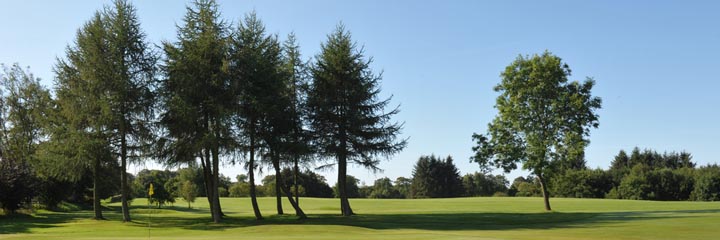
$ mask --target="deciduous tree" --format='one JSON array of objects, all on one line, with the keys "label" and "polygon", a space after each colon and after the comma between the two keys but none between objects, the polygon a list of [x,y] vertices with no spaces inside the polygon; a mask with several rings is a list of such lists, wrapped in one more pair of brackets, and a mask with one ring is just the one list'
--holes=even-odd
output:
[{"label": "deciduous tree", "polygon": [[551,210],[547,185],[547,179],[557,166],[562,166],[565,161],[572,161],[583,155],[584,148],[589,142],[588,138],[590,129],[598,127],[598,116],[596,112],[601,106],[601,99],[592,95],[591,90],[595,83],[593,79],[588,78],[585,82],[568,81],[571,71],[567,64],[563,63],[560,58],[547,51],[540,55],[520,56],[504,70],[501,76],[501,82],[493,89],[499,93],[495,106],[498,110],[498,114],[488,126],[487,135],[474,134],[473,138],[477,145],[472,148],[476,155],[472,159],[483,167],[494,166],[502,168],[507,172],[516,168],[518,163],[522,163],[523,169],[529,170],[538,178],[541,185],[546,210]]}]

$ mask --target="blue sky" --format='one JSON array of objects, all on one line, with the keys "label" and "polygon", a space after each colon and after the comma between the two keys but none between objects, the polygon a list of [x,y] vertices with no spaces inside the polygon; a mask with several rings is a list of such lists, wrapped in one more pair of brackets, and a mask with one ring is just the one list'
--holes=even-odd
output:
[{"label": "blue sky", "polygon": [[[534,54],[548,50],[561,57],[572,68],[574,81],[592,77],[597,81],[593,94],[603,99],[603,107],[600,111],[600,128],[592,131],[586,155],[589,166],[607,168],[614,155],[621,149],[629,150],[636,146],[663,151],[690,151],[698,164],[718,163],[720,154],[717,137],[720,132],[720,96],[717,92],[720,86],[720,2],[712,1],[443,1],[219,1],[223,18],[235,23],[247,12],[254,10],[265,23],[268,31],[284,38],[291,30],[296,33],[305,58],[318,54],[320,44],[341,20],[352,33],[354,38],[374,60],[372,66],[376,72],[383,72],[382,95],[394,95],[393,104],[400,104],[401,113],[394,118],[405,123],[403,137],[409,137],[409,146],[402,152],[379,165],[385,171],[376,175],[358,167],[348,171],[368,184],[380,177],[410,176],[414,162],[423,154],[452,155],[462,174],[476,171],[478,167],[470,162],[473,132],[484,132],[487,124],[496,114],[493,104],[497,95],[491,88],[499,82],[499,73],[520,54]],[[66,46],[73,41],[76,30],[108,1],[39,1],[2,1],[0,49],[0,63],[26,65],[49,86],[53,82],[52,66],[56,57],[62,57]],[[181,1],[135,1],[143,28],[151,42],[174,41],[176,28],[185,12],[185,3]],[[230,177],[245,172],[238,167],[228,166],[221,172]],[[336,172],[323,172],[331,183],[335,182]],[[526,173],[516,171],[508,175],[510,179]],[[149,163],[147,167],[161,167]]]}]

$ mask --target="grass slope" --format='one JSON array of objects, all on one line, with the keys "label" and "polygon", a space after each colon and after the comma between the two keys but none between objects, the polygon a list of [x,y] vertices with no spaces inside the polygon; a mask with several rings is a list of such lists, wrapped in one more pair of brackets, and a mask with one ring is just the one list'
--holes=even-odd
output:
[{"label": "grass slope", "polygon": [[[152,216],[150,234],[151,239],[374,239],[717,239],[720,234],[720,202],[665,202],[589,199],[551,199],[555,212],[543,212],[541,198],[471,198],[396,200],[352,199],[351,204],[358,215],[349,218],[339,217],[339,199],[325,199],[301,198],[301,205],[311,219],[300,221],[291,215],[277,216],[274,209],[274,198],[261,198],[259,202],[266,220],[254,221],[249,198],[223,198],[222,205],[224,212],[228,215],[221,224],[212,224],[206,200],[200,198],[191,210],[181,199],[176,205],[158,209],[147,210],[145,199],[136,199],[131,210],[134,222],[122,224],[118,204],[111,204],[104,215],[110,220],[102,221],[91,220],[92,211],[55,212],[41,211],[31,216],[0,216],[0,239],[148,239],[148,212]],[[287,202],[284,206],[286,213],[295,213]]]}]

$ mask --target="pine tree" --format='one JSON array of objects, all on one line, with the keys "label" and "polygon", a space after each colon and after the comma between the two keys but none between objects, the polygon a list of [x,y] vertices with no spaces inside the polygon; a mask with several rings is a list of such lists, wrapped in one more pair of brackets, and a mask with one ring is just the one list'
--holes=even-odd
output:
[{"label": "pine tree", "polygon": [[125,0],[116,0],[112,7],[106,7],[103,13],[107,35],[108,53],[107,57],[110,61],[111,77],[104,83],[106,98],[112,114],[111,119],[111,140],[113,155],[119,156],[121,172],[121,196],[123,221],[131,221],[128,202],[129,194],[127,175],[127,161],[139,161],[144,152],[147,152],[149,143],[152,138],[150,127],[153,115],[154,95],[151,89],[156,71],[156,58],[145,40],[145,35],[141,31],[135,8]]},{"label": "pine tree", "polygon": [[102,12],[97,11],[93,18],[89,21],[78,31],[74,47],[68,47],[66,51],[66,59],[59,59],[55,68],[56,74],[56,89],[59,114],[53,134],[53,151],[56,155],[62,155],[63,163],[55,165],[63,170],[55,172],[69,179],[79,179],[83,168],[88,168],[92,169],[93,187],[93,206],[95,214],[95,219],[103,219],[100,201],[99,187],[100,173],[102,166],[109,162],[113,161],[111,145],[110,147],[114,114],[107,95],[107,83],[112,82],[113,77],[113,59],[108,57],[111,53],[111,48],[108,43],[108,33]]},{"label": "pine tree", "polygon": [[233,94],[226,70],[228,31],[225,23],[220,20],[217,3],[211,0],[199,0],[194,2],[192,7],[187,7],[187,12],[183,20],[183,25],[178,27],[178,41],[174,43],[163,43],[166,56],[164,70],[166,77],[161,83],[160,95],[163,111],[160,122],[165,129],[164,136],[158,141],[161,157],[167,165],[188,164],[200,159],[205,181],[206,192],[211,209],[211,214],[214,222],[220,222],[222,215],[218,191],[220,153],[231,151],[235,145],[230,122],[233,115]]},{"label": "pine tree", "polygon": [[310,124],[315,137],[318,154],[327,158],[335,158],[338,168],[338,181],[342,215],[347,216],[354,215],[348,200],[346,189],[347,162],[360,165],[373,170],[378,170],[378,156],[386,157],[401,151],[406,145],[406,140],[397,141],[397,137],[400,133],[402,125],[390,122],[390,118],[399,112],[398,107],[388,112],[383,112],[391,99],[379,100],[379,87],[381,75],[374,75],[370,68],[371,60],[366,60],[361,49],[357,50],[351,39],[350,33],[346,31],[343,25],[339,25],[333,33],[328,36],[327,42],[321,45],[321,53],[316,57],[316,61],[312,69],[313,82],[308,93],[308,104]]},{"label": "pine tree", "polygon": [[[278,214],[283,214],[281,198],[284,191],[289,196],[289,190],[285,189],[280,172],[281,157],[286,151],[288,144],[288,138],[293,127],[292,102],[282,65],[282,50],[277,37],[265,34],[265,28],[254,12],[246,16],[243,23],[239,24],[231,49],[230,60],[230,74],[235,83],[238,100],[238,127],[246,137],[246,148],[249,152],[248,171],[250,190],[250,196],[256,218],[262,220],[262,216],[257,205],[254,180],[254,172],[256,165],[256,156],[261,156],[272,165],[276,172],[275,185]],[[289,197],[291,203],[300,217],[304,219],[304,215],[293,199]]]}]

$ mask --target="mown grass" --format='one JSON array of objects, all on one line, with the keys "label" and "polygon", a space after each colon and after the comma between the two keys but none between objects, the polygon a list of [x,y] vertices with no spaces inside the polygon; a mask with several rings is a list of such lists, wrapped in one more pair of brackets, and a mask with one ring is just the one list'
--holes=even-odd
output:
[{"label": "mown grass", "polygon": [[[101,221],[91,220],[92,211],[51,212],[41,210],[32,215],[0,216],[0,239],[148,239],[148,234],[151,239],[402,239],[717,239],[720,235],[720,202],[663,202],[591,199],[551,199],[555,212],[542,212],[542,198],[471,198],[396,200],[354,199],[350,201],[357,215],[349,218],[339,216],[339,200],[302,198],[300,203],[310,219],[298,220],[291,214],[295,211],[285,202],[285,215],[279,216],[274,208],[274,198],[260,198],[260,204],[266,219],[262,221],[254,220],[248,198],[223,198],[222,207],[227,216],[220,225],[211,223],[206,199],[199,199],[190,210],[181,199],[173,206],[147,210],[146,199],[135,199],[132,210],[133,222],[122,224],[118,204],[110,204],[105,214],[108,220]],[[148,229],[149,216],[151,223]]]}]

